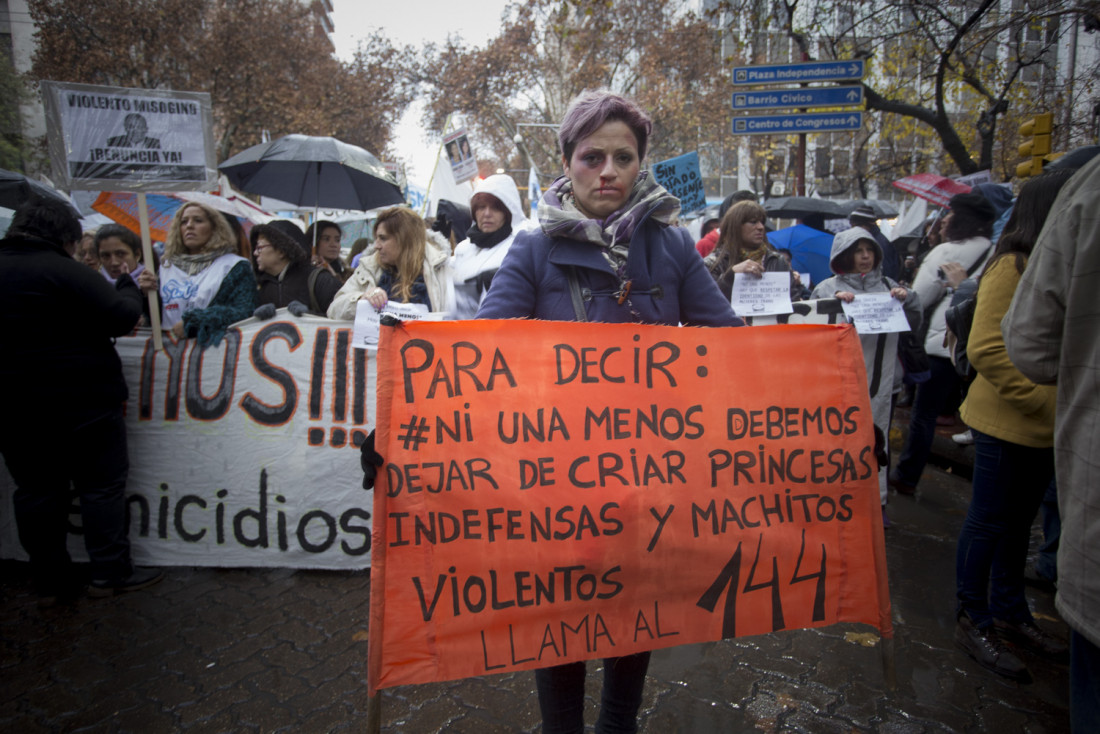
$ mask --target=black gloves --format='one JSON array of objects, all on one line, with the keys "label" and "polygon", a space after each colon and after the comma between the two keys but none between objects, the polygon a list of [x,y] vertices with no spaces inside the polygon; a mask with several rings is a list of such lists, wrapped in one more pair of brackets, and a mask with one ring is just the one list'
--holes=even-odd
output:
[{"label": "black gloves", "polygon": [[266,320],[272,318],[276,315],[276,308],[273,303],[268,303],[262,305],[255,309],[253,316],[260,320]]},{"label": "black gloves", "polygon": [[296,317],[300,317],[308,312],[308,307],[296,300],[292,300],[287,306],[287,310]]},{"label": "black gloves", "polygon": [[363,485],[363,489],[372,489],[378,472],[378,468],[382,466],[384,462],[383,457],[375,451],[375,432],[373,429],[360,447],[361,455],[361,466],[364,474]]}]

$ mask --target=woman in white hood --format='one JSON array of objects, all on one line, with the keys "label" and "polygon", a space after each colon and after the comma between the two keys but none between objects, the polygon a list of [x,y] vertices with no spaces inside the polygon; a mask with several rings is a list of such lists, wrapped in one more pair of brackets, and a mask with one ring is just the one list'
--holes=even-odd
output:
[{"label": "woman in white hood", "polygon": [[[918,295],[883,275],[882,268],[883,254],[880,246],[869,231],[857,227],[840,232],[835,236],[830,255],[830,268],[836,275],[819,283],[811,294],[811,299],[834,298],[851,303],[857,295],[888,292],[903,304],[903,308],[911,329],[915,330],[920,326],[921,312]],[[882,433],[884,450],[888,450],[891,406],[898,337],[897,333],[860,335],[871,399],[873,423]],[[889,525],[886,510],[888,465],[879,468],[879,487],[884,524]]]},{"label": "woman in white hood", "polygon": [[473,221],[466,238],[455,247],[452,265],[456,299],[455,319],[474,319],[482,299],[489,289],[493,276],[499,269],[517,232],[527,224],[516,183],[509,175],[495,174],[484,179],[469,200]]}]

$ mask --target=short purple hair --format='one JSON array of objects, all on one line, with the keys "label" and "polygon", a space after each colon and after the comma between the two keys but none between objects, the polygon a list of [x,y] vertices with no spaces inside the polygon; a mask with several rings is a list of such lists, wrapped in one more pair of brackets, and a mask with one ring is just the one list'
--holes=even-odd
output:
[{"label": "short purple hair", "polygon": [[608,121],[621,121],[630,128],[637,140],[639,160],[644,160],[647,148],[647,141],[652,129],[651,119],[633,101],[605,89],[593,91],[585,91],[572,100],[559,127],[559,143],[563,157],[569,161],[577,143],[592,134]]}]

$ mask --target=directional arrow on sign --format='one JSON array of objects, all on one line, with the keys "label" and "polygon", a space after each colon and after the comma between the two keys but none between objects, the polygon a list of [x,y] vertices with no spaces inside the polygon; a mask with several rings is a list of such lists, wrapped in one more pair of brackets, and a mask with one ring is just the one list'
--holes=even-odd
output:
[{"label": "directional arrow on sign", "polygon": [[840,107],[863,104],[863,86],[858,86],[841,86],[747,90],[735,92],[732,96],[732,106],[734,110],[756,110],[790,108]]}]

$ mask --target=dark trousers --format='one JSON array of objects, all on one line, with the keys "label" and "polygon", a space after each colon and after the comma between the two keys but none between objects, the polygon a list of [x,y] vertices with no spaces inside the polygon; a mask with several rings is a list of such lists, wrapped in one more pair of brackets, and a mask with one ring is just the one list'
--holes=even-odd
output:
[{"label": "dark trousers", "polygon": [[930,356],[931,378],[917,387],[916,395],[911,409],[909,431],[895,471],[896,478],[913,487],[918,483],[929,456],[936,428],[936,418],[952,406],[957,406],[960,387],[960,379],[949,359]]},{"label": "dark trousers", "polygon": [[1025,566],[1032,522],[1053,475],[1053,448],[1033,448],[1001,440],[971,428],[975,441],[972,499],[958,540],[957,555],[957,591],[958,613],[965,612],[979,629],[990,625],[995,618],[1014,623],[1033,621],[1025,596],[1023,571]]},{"label": "dark trousers", "polygon": [[[604,679],[599,717],[594,730],[599,734],[624,732],[632,733],[637,731],[637,713],[641,703],[643,686],[650,658],[649,651],[638,654],[604,659]],[[586,662],[577,662],[536,670],[535,677],[543,723],[543,734],[582,734],[584,730],[584,690],[586,671]]]},{"label": "dark trousers", "polygon": [[1056,480],[1052,480],[1045,493],[1040,508],[1041,521],[1044,540],[1040,546],[1037,559],[1035,563],[1035,569],[1039,576],[1052,582],[1057,581],[1057,553],[1060,540],[1061,522],[1057,499],[1057,489]]},{"label": "dark trousers", "polygon": [[1072,734],[1087,734],[1100,731],[1100,649],[1075,630],[1071,632],[1070,647],[1070,698],[1071,730]]},{"label": "dark trousers", "polygon": [[130,575],[132,568],[126,520],[125,491],[128,468],[127,441],[122,411],[119,407],[57,418],[49,424],[6,419],[0,427],[0,447],[7,467],[15,482],[14,507],[20,542],[29,555],[33,582],[40,592],[49,593],[63,589],[74,582],[72,564],[66,547],[72,486],[79,497],[84,539],[91,563],[92,579],[120,580]]}]

